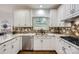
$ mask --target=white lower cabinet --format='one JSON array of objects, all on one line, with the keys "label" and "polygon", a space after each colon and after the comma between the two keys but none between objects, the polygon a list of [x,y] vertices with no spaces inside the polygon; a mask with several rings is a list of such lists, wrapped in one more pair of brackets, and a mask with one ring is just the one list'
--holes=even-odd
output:
[{"label": "white lower cabinet", "polygon": [[58,54],[79,54],[79,49],[70,44],[68,43],[71,43],[66,41],[65,43],[65,40],[60,38],[59,43],[57,50],[56,50]]},{"label": "white lower cabinet", "polygon": [[34,40],[34,45],[33,50],[52,50],[52,41],[51,43],[52,39],[50,38],[45,39],[47,38],[37,38],[35,39]]},{"label": "white lower cabinet", "polygon": [[64,48],[65,46],[65,53],[68,54],[79,54],[79,48],[74,47],[74,46],[67,43],[66,42]]},{"label": "white lower cabinet", "polygon": [[21,37],[16,37],[18,38],[15,38],[11,40],[0,45],[0,54],[15,54],[19,52],[22,48],[22,41]]},{"label": "white lower cabinet", "polygon": [[64,55],[65,54],[71,54],[72,53],[70,47],[69,49],[70,45],[69,45],[63,41],[61,42],[62,44],[61,48]]},{"label": "white lower cabinet", "polygon": [[13,53],[18,53],[21,49],[22,51],[22,41],[21,37],[18,37],[14,39],[15,41],[15,43],[14,41],[12,45],[13,51],[12,49]]},{"label": "white lower cabinet", "polygon": [[57,37],[55,37],[55,47],[54,51],[55,49],[58,54],[63,54],[62,47],[63,45],[61,41],[61,38]]},{"label": "white lower cabinet", "polygon": [[19,37],[19,50],[22,50],[22,37]]},{"label": "white lower cabinet", "polygon": [[42,40],[40,39],[34,39],[34,45],[33,49],[36,50],[41,50],[42,48]]},{"label": "white lower cabinet", "polygon": [[9,46],[1,49],[0,50],[0,54],[10,54],[11,50],[10,51],[11,47]]},{"label": "white lower cabinet", "polygon": [[59,43],[58,41],[59,45],[58,43],[57,53],[60,54],[71,54],[72,53],[70,47],[71,46],[66,43],[60,38],[59,39]]},{"label": "white lower cabinet", "polygon": [[53,39],[46,39],[44,40],[43,38],[42,46],[43,50],[52,50],[52,45],[50,44],[52,44],[51,40]]},{"label": "white lower cabinet", "polygon": [[71,50],[72,54],[79,54],[79,48],[74,48],[76,47],[71,46]]}]

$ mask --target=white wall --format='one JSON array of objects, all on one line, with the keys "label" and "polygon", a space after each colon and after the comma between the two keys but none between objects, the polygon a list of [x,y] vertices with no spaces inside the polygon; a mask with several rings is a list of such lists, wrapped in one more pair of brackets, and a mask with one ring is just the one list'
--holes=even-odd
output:
[{"label": "white wall", "polygon": [[44,17],[42,16],[46,17],[49,17],[50,15],[50,10],[48,9],[32,9],[32,16],[39,16]]}]

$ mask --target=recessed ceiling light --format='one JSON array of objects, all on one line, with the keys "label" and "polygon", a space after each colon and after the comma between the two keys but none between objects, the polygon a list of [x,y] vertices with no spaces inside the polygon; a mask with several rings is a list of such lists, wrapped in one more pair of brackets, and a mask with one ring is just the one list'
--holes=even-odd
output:
[{"label": "recessed ceiling light", "polygon": [[41,8],[44,6],[40,5],[40,9]]},{"label": "recessed ceiling light", "polygon": [[38,14],[41,15],[45,14],[44,13],[44,10],[38,10]]}]

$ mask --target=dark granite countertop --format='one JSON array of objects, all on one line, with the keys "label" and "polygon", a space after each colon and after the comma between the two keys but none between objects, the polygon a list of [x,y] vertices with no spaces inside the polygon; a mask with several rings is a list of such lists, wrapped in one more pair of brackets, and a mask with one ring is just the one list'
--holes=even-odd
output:
[{"label": "dark granite countertop", "polygon": [[61,38],[62,38],[78,46],[79,46],[79,38],[70,36],[61,36]]}]

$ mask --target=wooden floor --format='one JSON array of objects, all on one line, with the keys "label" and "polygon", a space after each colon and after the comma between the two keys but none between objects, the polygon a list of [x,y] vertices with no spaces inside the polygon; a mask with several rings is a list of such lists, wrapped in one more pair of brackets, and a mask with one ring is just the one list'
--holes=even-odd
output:
[{"label": "wooden floor", "polygon": [[57,54],[57,52],[53,50],[54,51],[31,51],[27,50],[29,51],[21,51],[17,54]]}]

